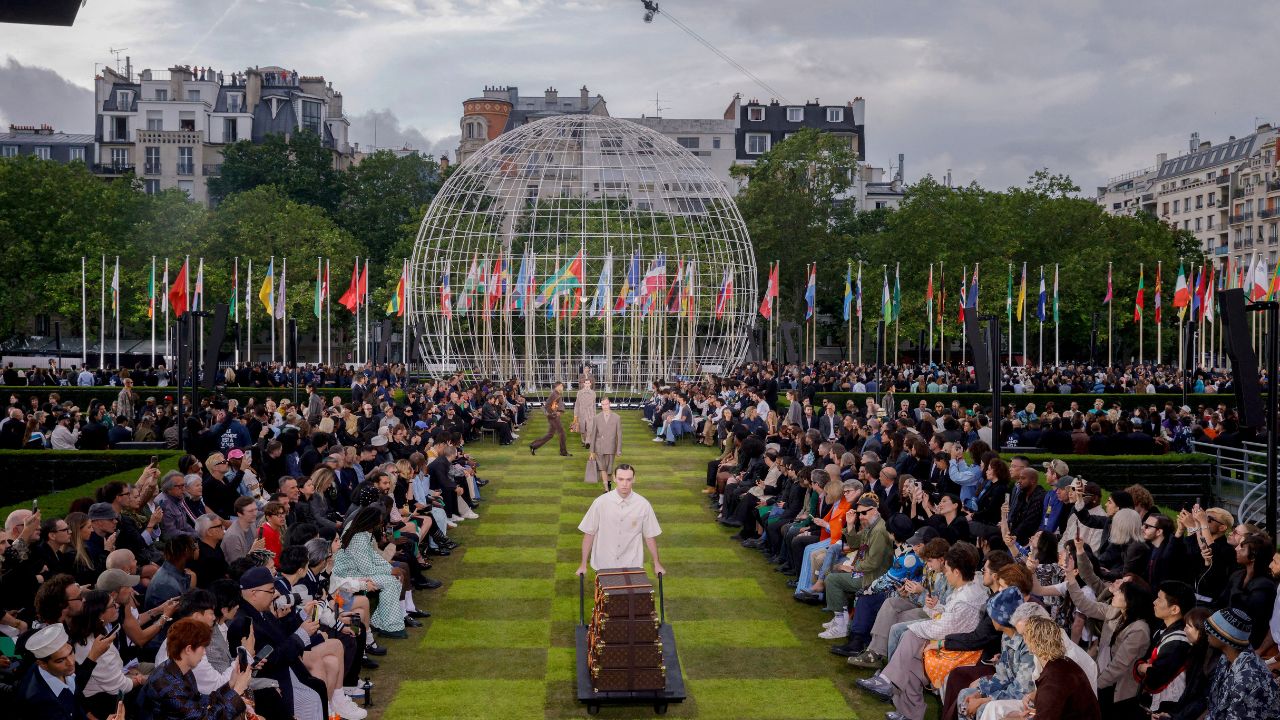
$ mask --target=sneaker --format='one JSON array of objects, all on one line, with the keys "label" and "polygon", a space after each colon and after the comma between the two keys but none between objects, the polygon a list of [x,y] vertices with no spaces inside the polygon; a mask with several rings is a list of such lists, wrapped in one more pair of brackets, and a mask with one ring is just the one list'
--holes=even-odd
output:
[{"label": "sneaker", "polygon": [[652,438],[652,442],[664,442],[664,438],[659,436]]},{"label": "sneaker", "polygon": [[458,515],[452,515],[447,519],[452,523],[457,523],[461,522],[466,519],[464,516]]},{"label": "sneaker", "polygon": [[363,698],[365,694],[365,689],[357,686],[352,686],[350,687],[343,687],[342,692],[349,697],[356,698]]},{"label": "sneaker", "polygon": [[883,667],[884,663],[884,657],[869,649],[861,653],[848,659],[848,664],[858,667],[870,669],[879,669]]},{"label": "sneaker", "polygon": [[469,510],[463,516],[463,518],[468,519],[478,519],[480,516],[473,511]]},{"label": "sneaker", "polygon": [[835,617],[832,624],[826,630],[819,634],[820,639],[834,640],[844,638],[848,632],[848,625],[847,614],[842,613]]},{"label": "sneaker", "polygon": [[331,710],[344,720],[364,720],[367,716],[367,711],[355,705],[345,692],[340,691],[334,694],[330,701],[329,705]]},{"label": "sneaker", "polygon": [[448,528],[455,528],[458,526],[456,521],[450,520],[446,524]]}]

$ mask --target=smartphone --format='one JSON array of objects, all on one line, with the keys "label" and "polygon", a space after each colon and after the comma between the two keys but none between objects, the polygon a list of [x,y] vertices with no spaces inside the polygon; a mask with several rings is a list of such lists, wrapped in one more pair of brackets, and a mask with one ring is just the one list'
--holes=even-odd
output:
[{"label": "smartphone", "polygon": [[38,512],[38,497],[37,499],[33,499],[31,509],[32,513]]},{"label": "smartphone", "polygon": [[320,607],[318,602],[313,605],[311,613],[311,622],[318,622],[320,614]]},{"label": "smartphone", "polygon": [[257,531],[257,536],[260,540],[264,537],[264,533],[263,526],[259,526],[258,530]]},{"label": "smartphone", "polygon": [[272,654],[274,648],[270,645],[266,645],[258,651],[253,663],[255,666],[264,661]]},{"label": "smartphone", "polygon": [[153,469],[158,466],[158,456],[153,455],[150,459],[149,467]]},{"label": "smartphone", "polygon": [[251,659],[247,650],[243,647],[237,647],[237,658],[240,672],[244,672],[249,668]]}]

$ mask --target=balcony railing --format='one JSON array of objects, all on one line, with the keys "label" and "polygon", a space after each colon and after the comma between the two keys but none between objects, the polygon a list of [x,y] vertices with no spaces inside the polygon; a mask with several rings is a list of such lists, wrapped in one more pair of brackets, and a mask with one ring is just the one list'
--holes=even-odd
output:
[{"label": "balcony railing", "polygon": [[177,174],[180,175],[189,176],[194,174],[194,163],[187,163],[179,162],[177,165]]},{"label": "balcony railing", "polygon": [[136,167],[131,164],[126,164],[108,163],[106,164],[94,164],[92,167],[93,172],[97,174],[110,175],[121,175],[134,172]]},{"label": "balcony railing", "polygon": [[1267,182],[1266,186],[1268,192],[1275,191],[1280,191],[1280,179],[1276,179]]},{"label": "balcony railing", "polygon": [[1259,210],[1258,215],[1259,219],[1265,219],[1275,217],[1280,214],[1280,208],[1272,208],[1270,209],[1265,209]]},{"label": "balcony railing", "polygon": [[1228,254],[1230,250],[1229,246],[1225,245],[1220,245],[1215,248],[1215,255],[1220,256]]},{"label": "balcony railing", "polygon": [[144,164],[144,174],[150,175],[159,174],[161,173],[161,163],[158,161],[146,161]]},{"label": "balcony railing", "polygon": [[1230,174],[1218,175],[1215,181],[1217,185],[1227,185],[1230,181]]},{"label": "balcony railing", "polygon": [[1228,220],[1229,224],[1235,224],[1240,223],[1244,221],[1244,215],[1240,214],[1232,214],[1234,215],[1229,215]]},{"label": "balcony railing", "polygon": [[137,130],[137,136],[138,142],[144,144],[174,144],[191,145],[204,143],[204,132],[199,130]]},{"label": "balcony railing", "polygon": [[220,176],[222,164],[204,164],[202,167],[203,176]]}]

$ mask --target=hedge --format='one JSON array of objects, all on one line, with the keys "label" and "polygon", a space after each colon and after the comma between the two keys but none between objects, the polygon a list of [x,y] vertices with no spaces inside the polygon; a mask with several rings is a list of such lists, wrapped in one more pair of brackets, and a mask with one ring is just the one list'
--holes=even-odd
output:
[{"label": "hedge", "polygon": [[1214,502],[1212,491],[1216,460],[1213,456],[1201,454],[1131,455],[1106,456],[1096,455],[1056,455],[1043,453],[1023,454],[1038,471],[1046,461],[1060,459],[1067,463],[1071,475],[1096,483],[1104,489],[1104,495],[1140,483],[1151,493],[1163,511],[1174,518],[1179,508],[1198,501],[1207,507]]},{"label": "hedge", "polygon": [[[1081,410],[1086,411],[1092,408],[1096,399],[1103,399],[1105,409],[1117,403],[1126,411],[1140,407],[1145,409],[1153,405],[1162,410],[1166,402],[1171,402],[1176,406],[1182,406],[1182,396],[1178,394],[1065,394],[1049,393],[1020,394],[1002,393],[1001,402],[1003,407],[1021,409],[1029,403],[1035,403],[1038,412],[1042,411],[1048,402],[1053,402],[1058,413],[1070,406],[1071,402],[1077,402]],[[962,407],[968,408],[976,404],[982,407],[990,407],[991,393],[894,393],[895,405],[906,399],[912,409],[917,408],[921,400],[925,400],[931,410],[937,401],[950,408],[952,400],[958,400]],[[883,393],[818,392],[815,397],[815,404],[820,404],[822,400],[833,400],[842,411],[847,400],[852,399],[857,407],[863,408],[867,397],[880,397]],[[1231,393],[1214,394],[1188,394],[1186,403],[1194,408],[1200,405],[1215,407],[1220,402],[1235,403],[1235,396]]]},{"label": "hedge", "polygon": [[[71,401],[82,409],[87,408],[90,401],[96,399],[109,405],[117,399],[120,387],[112,386],[83,387],[77,386],[0,386],[0,391],[7,403],[9,395],[16,395],[25,408],[30,396],[37,396],[42,403],[47,401],[50,393],[58,393],[62,401]],[[268,398],[279,400],[285,398],[292,400],[293,387],[272,387],[268,388],[224,388],[216,393],[239,400],[242,405],[250,398],[260,404]],[[165,395],[173,396],[176,403],[178,390],[175,386],[161,387],[135,386],[134,390],[141,402],[153,395],[161,405]],[[320,394],[327,399],[337,395],[348,401],[351,397],[349,388],[323,387]],[[404,390],[392,390],[393,397],[400,403],[405,399]],[[306,403],[305,387],[299,386],[299,403]],[[209,397],[212,393],[201,388],[200,397]],[[185,390],[189,395],[190,387]]]},{"label": "hedge", "polygon": [[134,481],[153,455],[176,467],[177,459],[184,453],[168,450],[120,450],[98,451],[63,450],[0,450],[0,475],[7,479],[0,487],[0,504],[19,506],[35,498],[44,498],[55,492],[85,485],[116,474],[131,474]]}]

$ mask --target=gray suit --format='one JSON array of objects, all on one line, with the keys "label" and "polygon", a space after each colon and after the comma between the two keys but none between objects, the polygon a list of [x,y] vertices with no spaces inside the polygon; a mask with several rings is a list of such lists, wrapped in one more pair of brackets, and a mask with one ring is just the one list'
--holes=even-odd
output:
[{"label": "gray suit", "polygon": [[595,416],[590,437],[590,447],[596,455],[596,460],[599,470],[607,474],[612,472],[615,456],[621,451],[622,437],[621,417],[612,411],[607,415],[601,413]]}]

